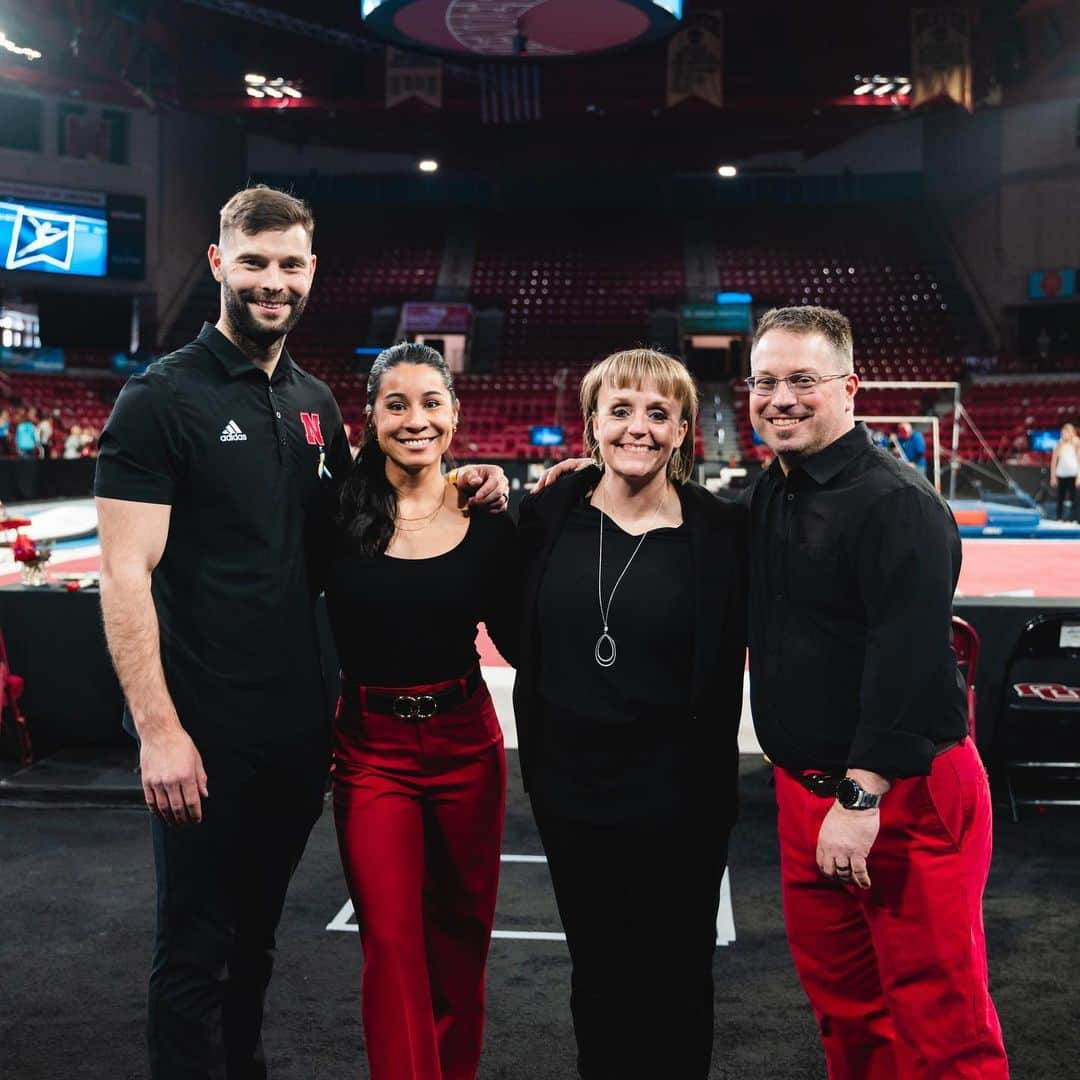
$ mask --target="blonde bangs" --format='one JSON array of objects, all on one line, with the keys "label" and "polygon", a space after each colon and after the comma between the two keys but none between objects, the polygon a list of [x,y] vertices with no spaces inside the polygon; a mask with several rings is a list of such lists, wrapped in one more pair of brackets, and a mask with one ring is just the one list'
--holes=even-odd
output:
[{"label": "blonde bangs", "polygon": [[682,484],[691,475],[693,467],[693,449],[698,409],[698,390],[693,378],[680,360],[653,349],[639,348],[624,350],[610,355],[590,368],[582,380],[580,394],[586,448],[595,460],[599,454],[592,431],[591,418],[596,411],[600,390],[642,389],[651,384],[661,396],[676,400],[681,405],[681,419],[687,421],[688,427],[684,450],[673,455],[669,468],[673,480]]}]

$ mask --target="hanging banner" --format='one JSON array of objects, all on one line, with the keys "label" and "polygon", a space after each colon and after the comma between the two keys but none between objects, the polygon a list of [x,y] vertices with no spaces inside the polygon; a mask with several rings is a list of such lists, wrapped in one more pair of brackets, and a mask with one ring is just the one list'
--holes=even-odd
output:
[{"label": "hanging banner", "polygon": [[386,108],[392,108],[406,100],[417,99],[434,108],[442,108],[442,61],[436,58],[388,47],[386,51]]},{"label": "hanging banner", "polygon": [[667,106],[671,107],[689,98],[697,98],[717,108],[723,107],[723,49],[722,16],[720,12],[698,13],[668,43]]},{"label": "hanging banner", "polygon": [[961,8],[934,8],[930,9],[914,9],[912,13],[912,81],[911,106],[915,107],[941,99],[954,101],[971,113],[973,106],[971,43],[971,16],[969,10]]}]

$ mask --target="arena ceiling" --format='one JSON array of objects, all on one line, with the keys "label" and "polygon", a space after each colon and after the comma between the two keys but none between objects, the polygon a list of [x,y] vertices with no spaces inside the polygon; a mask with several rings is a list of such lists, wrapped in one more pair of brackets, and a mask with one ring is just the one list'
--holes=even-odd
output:
[{"label": "arena ceiling", "polygon": [[[325,143],[372,151],[434,154],[451,166],[473,171],[634,168],[648,172],[708,171],[720,162],[785,151],[817,152],[877,123],[888,122],[907,106],[856,107],[850,93],[858,73],[906,74],[910,68],[910,10],[923,4],[883,0],[813,4],[800,0],[724,0],[724,106],[721,110],[691,100],[669,109],[665,103],[667,43],[662,39],[622,48],[630,33],[593,35],[601,51],[575,58],[537,52],[499,61],[499,67],[536,67],[542,109],[513,123],[484,124],[481,103],[486,60],[445,51],[440,110],[414,100],[386,109],[384,41],[363,24],[360,0],[39,0],[34,5],[0,0],[0,27],[23,36],[46,55],[37,65],[0,58],[0,80],[62,94],[74,93],[160,109],[180,108],[237,116],[247,129],[302,143]],[[993,70],[1002,44],[1012,34],[1021,0],[995,0],[978,6],[977,48],[983,51],[982,70]],[[302,90],[303,100],[257,101],[246,95],[243,76],[254,71],[288,79]],[[548,7],[566,20],[565,0],[522,0],[518,8]],[[718,6],[686,0],[686,15]],[[573,0],[576,7],[625,2],[621,0]],[[447,7],[447,0],[423,0],[422,4]],[[414,0],[389,0],[388,7],[406,5]]]}]

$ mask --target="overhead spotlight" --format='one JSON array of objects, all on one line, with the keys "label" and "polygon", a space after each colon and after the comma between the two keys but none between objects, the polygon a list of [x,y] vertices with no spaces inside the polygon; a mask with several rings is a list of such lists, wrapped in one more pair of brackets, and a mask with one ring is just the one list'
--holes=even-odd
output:
[{"label": "overhead spotlight", "polygon": [[249,73],[244,75],[244,80],[249,86],[253,86],[257,87],[263,85],[268,81],[264,75],[253,73]]},{"label": "overhead spotlight", "polygon": [[895,85],[891,82],[886,82],[877,86],[873,90],[874,96],[883,96],[893,91]]},{"label": "overhead spotlight", "polygon": [[905,96],[911,93],[911,83],[902,83],[897,88],[896,93],[900,96]]},{"label": "overhead spotlight", "polygon": [[260,99],[265,97],[264,91],[254,86],[248,86],[246,89],[246,93],[251,97]]},{"label": "overhead spotlight", "polygon": [[855,96],[860,96],[870,92],[873,88],[873,84],[868,82],[863,82],[856,86],[853,92]]},{"label": "overhead spotlight", "polygon": [[284,95],[282,91],[270,85],[266,85],[262,87],[262,92],[267,96],[276,99],[280,99],[284,97]]},{"label": "overhead spotlight", "polygon": [[283,93],[287,96],[295,99],[299,99],[303,97],[303,95],[301,91],[294,87],[289,85],[285,85],[281,88]]},{"label": "overhead spotlight", "polygon": [[430,174],[438,171],[439,167],[439,163],[433,159],[423,159],[418,163],[418,167],[421,172]]},{"label": "overhead spotlight", "polygon": [[13,41],[7,37],[3,30],[0,30],[0,47],[13,54],[29,60],[36,60],[41,59],[42,53],[35,49],[18,45]]},{"label": "overhead spotlight", "polygon": [[285,83],[284,78],[280,77],[270,80],[270,85],[276,87],[282,87]]},{"label": "overhead spotlight", "polygon": [[733,178],[737,176],[738,172],[736,166],[728,164],[718,166],[717,171],[718,175],[723,178]]}]

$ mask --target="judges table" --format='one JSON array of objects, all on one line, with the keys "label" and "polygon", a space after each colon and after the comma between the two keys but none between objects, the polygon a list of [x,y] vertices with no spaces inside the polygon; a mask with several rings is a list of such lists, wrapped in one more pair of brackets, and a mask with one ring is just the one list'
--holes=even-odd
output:
[{"label": "judges table", "polygon": [[[39,758],[69,745],[120,741],[127,738],[121,728],[122,696],[108,656],[100,615],[99,594],[96,589],[70,593],[59,587],[0,587],[0,625],[6,641],[11,670],[26,679],[22,705]],[[1021,629],[1029,619],[1042,612],[1075,610],[1080,618],[1080,600],[1001,597],[957,600],[954,611],[973,625],[980,636],[982,645],[978,674],[978,743],[985,753],[991,745],[1004,679],[1005,664]],[[324,604],[320,600],[318,618],[327,685],[337,691],[337,659],[329,633]],[[11,753],[10,744],[4,743],[5,752]]]}]

